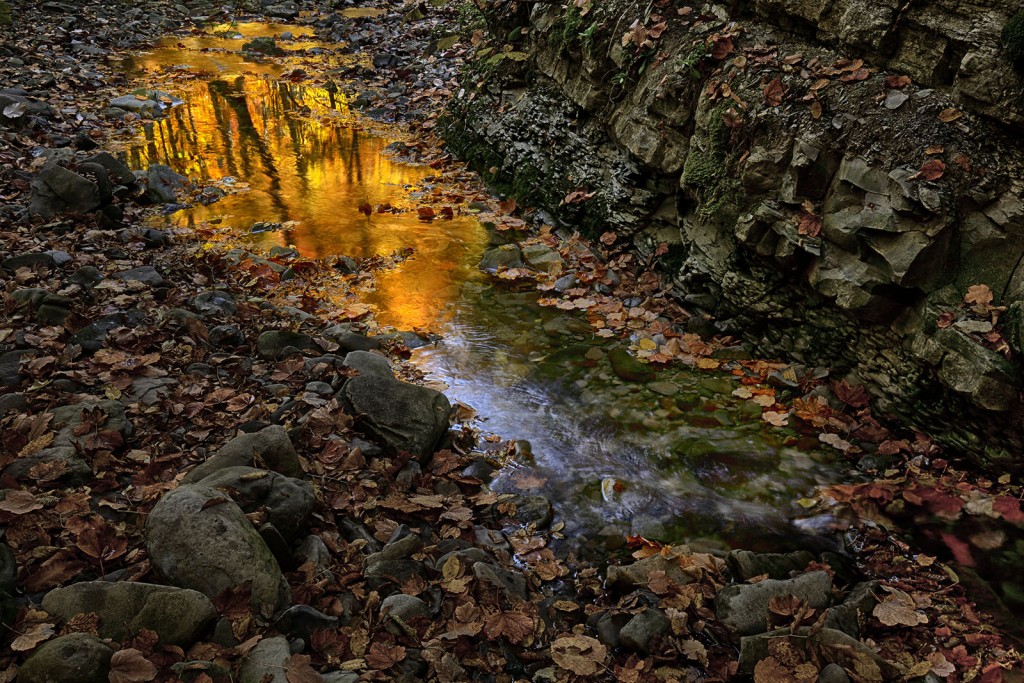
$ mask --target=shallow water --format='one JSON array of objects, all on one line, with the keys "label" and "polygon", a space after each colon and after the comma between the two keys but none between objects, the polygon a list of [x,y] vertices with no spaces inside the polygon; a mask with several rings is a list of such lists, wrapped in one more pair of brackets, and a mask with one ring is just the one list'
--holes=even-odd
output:
[{"label": "shallow water", "polygon": [[[417,193],[428,191],[431,169],[391,161],[383,152],[391,141],[359,131],[344,93],[295,85],[279,77],[309,57],[305,52],[284,64],[246,62],[236,52],[246,40],[291,31],[300,41],[280,43],[287,49],[319,47],[300,26],[241,24],[221,28],[221,36],[164,41],[157,49],[126,61],[121,68],[148,86],[161,86],[185,102],[145,129],[126,155],[134,169],[163,162],[197,180],[210,181],[232,193],[218,202],[178,212],[168,219],[185,227],[217,222],[265,245],[292,245],[308,256],[343,254],[358,257],[384,255],[409,246],[415,254],[396,268],[381,274],[367,300],[378,308],[381,324],[441,334],[443,341],[418,351],[413,359],[451,398],[477,410],[482,431],[529,442],[533,455],[523,454],[498,472],[494,488],[549,496],[570,533],[636,533],[673,540],[702,538],[725,544],[772,549],[801,545],[808,540],[790,520],[800,509],[793,503],[818,484],[840,481],[845,468],[831,461],[833,453],[803,442],[794,433],[764,425],[758,406],[730,395],[737,384],[725,375],[680,368],[665,370],[652,385],[623,382],[614,376],[605,355],[611,344],[590,335],[585,324],[536,305],[536,295],[493,284],[475,268],[489,241],[485,229],[470,215],[424,223],[414,213],[362,212],[360,206],[414,206]],[[255,222],[288,223],[285,230],[246,235]]]}]

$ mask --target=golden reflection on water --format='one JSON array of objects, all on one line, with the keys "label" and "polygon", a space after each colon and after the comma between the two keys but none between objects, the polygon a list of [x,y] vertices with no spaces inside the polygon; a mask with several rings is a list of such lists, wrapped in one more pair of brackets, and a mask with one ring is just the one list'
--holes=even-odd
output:
[{"label": "golden reflection on water", "polygon": [[[392,271],[381,273],[376,290],[366,298],[380,309],[378,321],[402,329],[437,329],[447,320],[449,303],[457,299],[463,282],[478,277],[475,265],[486,244],[486,235],[475,219],[458,215],[454,220],[423,223],[414,213],[361,213],[360,205],[415,207],[408,195],[432,172],[431,168],[393,162],[382,154],[390,141],[356,130],[345,95],[322,87],[305,87],[276,78],[291,65],[248,63],[235,53],[196,51],[211,46],[238,49],[243,39],[186,38],[188,50],[166,45],[133,59],[128,70],[153,73],[167,66],[184,65],[208,72],[208,78],[176,79],[168,89],[186,103],[171,110],[166,118],[147,124],[126,155],[132,168],[145,168],[154,163],[163,163],[195,180],[216,183],[226,188],[247,185],[250,190],[230,195],[208,206],[198,206],[172,215],[169,220],[180,226],[198,226],[215,219],[245,234],[255,222],[297,222],[292,229],[252,236],[265,247],[291,245],[310,257],[342,254],[357,257],[385,255],[408,246],[415,255]],[[273,35],[295,27],[258,25],[258,32],[247,26],[246,40],[256,35]]]}]

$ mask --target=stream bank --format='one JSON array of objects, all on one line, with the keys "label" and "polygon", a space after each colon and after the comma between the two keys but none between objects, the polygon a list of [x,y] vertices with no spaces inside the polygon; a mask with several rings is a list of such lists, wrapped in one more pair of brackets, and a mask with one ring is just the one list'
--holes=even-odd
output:
[{"label": "stream bank", "polygon": [[[11,202],[4,245],[17,259],[4,263],[9,305],[3,338],[17,362],[4,364],[13,385],[4,419],[5,495],[0,503],[16,575],[2,586],[19,594],[8,679],[179,680],[375,680],[727,680],[760,666],[765,677],[799,665],[785,645],[799,649],[800,675],[875,680],[953,670],[998,681],[1016,656],[990,628],[957,620],[967,601],[942,568],[883,536],[864,539],[887,550],[904,583],[877,593],[836,554],[765,557],[736,552],[727,563],[719,556],[637,539],[633,551],[611,568],[580,566],[560,550],[560,527],[541,498],[499,495],[480,488],[481,469],[463,428],[447,431],[446,398],[395,378],[376,346],[404,355],[401,343],[416,339],[372,334],[361,291],[377,270],[401,263],[403,257],[312,260],[279,245],[216,246],[211,228],[159,231],[140,224],[148,205],[200,201],[205,193],[160,168],[137,180],[114,160],[77,153],[52,140],[65,111],[41,115],[27,136],[5,137],[12,168],[20,169],[9,187],[27,200],[30,150],[46,139],[45,157],[62,161],[76,186],[122,178],[99,213],[63,214],[30,228],[21,220],[25,202]],[[897,610],[870,624],[872,639],[888,641],[889,664],[853,636],[881,603]],[[928,629],[904,629],[924,616],[967,644],[936,643]],[[792,628],[769,639],[759,634],[770,627]],[[182,609],[167,621],[168,599]],[[924,603],[924,588],[942,593]],[[738,658],[739,635],[750,639]]]},{"label": "stream bank", "polygon": [[[1024,218],[1019,137],[1020,76],[1001,55],[1000,32],[1018,7],[1011,1],[964,7],[933,1],[899,9],[896,4],[764,2],[678,7],[616,3],[506,7],[477,16],[486,35],[441,128],[449,145],[494,183],[572,225],[585,226],[594,240],[609,230],[654,263],[684,307],[713,321],[704,328],[740,337],[761,355],[831,368],[872,392],[877,413],[894,415],[994,473],[1018,469],[1022,447],[1020,385],[1021,239]],[[973,302],[972,290],[982,292],[983,304]]]}]

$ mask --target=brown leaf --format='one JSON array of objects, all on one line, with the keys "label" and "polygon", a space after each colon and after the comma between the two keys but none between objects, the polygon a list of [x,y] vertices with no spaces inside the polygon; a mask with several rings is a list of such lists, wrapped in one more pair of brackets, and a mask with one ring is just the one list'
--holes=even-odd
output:
[{"label": "brown leaf", "polygon": [[763,92],[767,103],[771,106],[780,106],[786,94],[787,90],[780,79],[777,77],[763,87]]},{"label": "brown leaf", "polygon": [[110,662],[111,667],[109,675],[109,683],[143,683],[153,680],[156,676],[157,670],[154,664],[144,657],[138,649],[125,649],[114,653]]},{"label": "brown leaf", "polygon": [[942,123],[950,123],[957,120],[963,116],[963,112],[959,111],[954,108],[946,108],[939,113],[938,118]]},{"label": "brown leaf", "polygon": [[603,668],[607,652],[605,645],[593,638],[586,636],[567,636],[556,639],[551,646],[551,656],[554,662],[560,667],[581,676],[590,676],[595,674]]},{"label": "brown leaf", "polygon": [[2,500],[0,500],[0,511],[3,511],[18,515],[26,514],[33,511],[42,509],[43,505],[37,501],[32,493],[24,490],[8,490]]},{"label": "brown leaf", "polygon": [[376,669],[383,670],[387,669],[405,659],[406,655],[406,648],[398,645],[390,645],[381,641],[376,641],[371,644],[369,651],[365,657],[367,664]]},{"label": "brown leaf", "polygon": [[308,655],[295,654],[288,657],[284,662],[286,677],[288,683],[322,683],[323,679],[321,675],[313,669],[310,663],[311,659]]},{"label": "brown leaf", "polygon": [[773,657],[769,656],[756,664],[754,671],[754,679],[755,683],[797,683],[797,679],[795,678],[790,670]]},{"label": "brown leaf", "polygon": [[898,589],[888,586],[881,587],[890,594],[873,608],[872,614],[883,624],[889,626],[901,625],[906,626],[914,626],[928,622],[927,616],[917,611],[913,598],[908,594]]},{"label": "brown leaf", "polygon": [[920,179],[928,181],[934,181],[940,179],[944,174],[946,166],[940,159],[932,159],[925,162],[917,173],[908,178],[912,180]]},{"label": "brown leaf", "polygon": [[13,651],[20,652],[31,650],[51,637],[55,633],[54,625],[46,623],[37,623],[31,625],[28,629],[12,641],[10,646]]},{"label": "brown leaf", "polygon": [[963,300],[968,304],[981,307],[987,307],[993,302],[993,294],[988,285],[982,284],[970,286]]},{"label": "brown leaf", "polygon": [[80,560],[68,550],[60,550],[44,562],[34,571],[29,574],[24,582],[24,587],[31,592],[36,592],[56,586],[72,578],[88,566],[85,562]]},{"label": "brown leaf", "polygon": [[902,89],[911,84],[912,81],[910,77],[905,75],[890,75],[885,82],[885,87],[888,89]]},{"label": "brown leaf", "polygon": [[497,639],[503,636],[516,645],[525,643],[534,631],[535,623],[533,618],[525,614],[514,612],[499,612],[486,618],[484,622],[485,634],[492,639]]}]

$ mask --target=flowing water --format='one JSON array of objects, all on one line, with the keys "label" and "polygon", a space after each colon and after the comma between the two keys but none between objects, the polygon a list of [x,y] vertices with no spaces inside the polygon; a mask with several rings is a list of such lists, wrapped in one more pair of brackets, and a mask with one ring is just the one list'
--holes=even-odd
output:
[{"label": "flowing water", "polygon": [[[537,295],[490,282],[475,266],[489,243],[485,229],[469,214],[424,224],[412,213],[362,213],[361,205],[411,207],[420,193],[429,192],[431,169],[392,161],[384,152],[391,141],[362,131],[344,93],[290,83],[286,74],[310,58],[337,60],[332,55],[309,56],[324,49],[300,26],[241,24],[221,27],[217,35],[167,40],[155,49],[123,61],[122,69],[147,87],[158,85],[184,102],[170,109],[166,118],[147,125],[126,156],[135,169],[158,163],[230,191],[221,201],[180,211],[168,218],[180,226],[199,226],[212,222],[237,228],[240,237],[267,245],[292,245],[308,257],[341,254],[359,257],[387,254],[409,246],[415,254],[396,268],[381,274],[368,300],[379,309],[378,321],[398,329],[437,332],[443,341],[417,351],[413,361],[452,398],[478,411],[481,430],[524,442],[519,457],[499,470],[494,488],[551,497],[569,533],[582,537],[631,533],[770,549],[799,546],[810,539],[807,522],[791,523],[800,508],[793,503],[819,484],[841,481],[845,468],[833,462],[833,453],[790,432],[765,425],[758,405],[732,396],[737,383],[726,375],[677,368],[662,371],[652,384],[619,381],[605,357],[611,343],[591,336],[585,323],[536,304]],[[283,64],[246,62],[237,50],[253,37],[278,35],[289,30],[296,40],[277,43],[286,49],[304,52]],[[287,229],[248,235],[256,222],[284,223]]]}]

